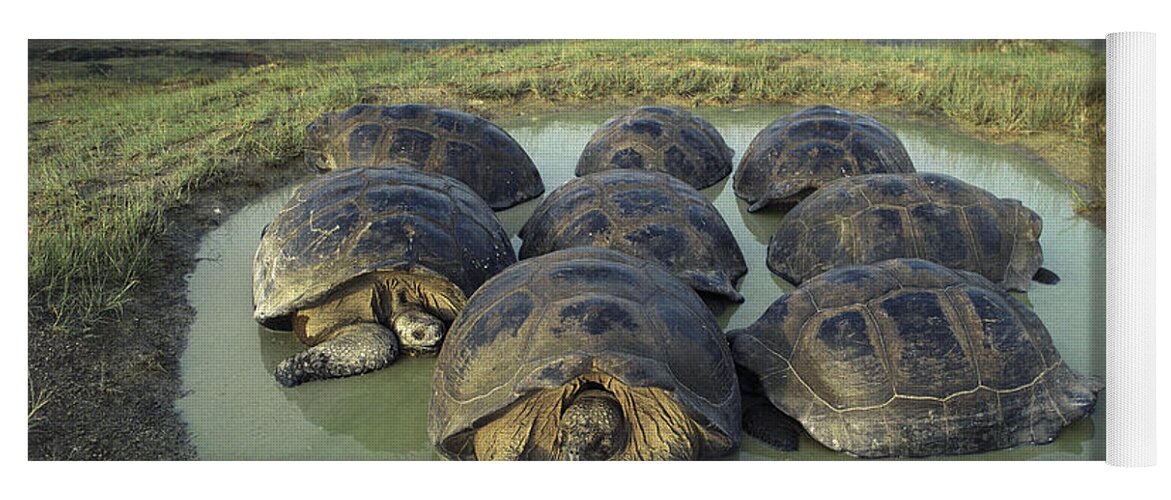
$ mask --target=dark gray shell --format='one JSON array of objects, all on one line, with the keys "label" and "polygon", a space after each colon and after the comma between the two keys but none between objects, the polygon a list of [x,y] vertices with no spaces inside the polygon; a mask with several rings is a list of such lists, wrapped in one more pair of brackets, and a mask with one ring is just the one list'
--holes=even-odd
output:
[{"label": "dark gray shell", "polygon": [[1101,382],[1075,373],[1061,360],[1042,321],[1028,308],[979,275],[916,259],[897,259],[873,265],[844,267],[821,275],[774,302],[754,325],[728,333],[736,363],[759,378],[772,404],[799,421],[814,439],[833,449],[867,457],[914,456],[973,453],[1053,440],[1065,425],[1092,412]]},{"label": "dark gray shell", "polygon": [[698,292],[719,297],[722,301],[743,302],[744,298],[735,288],[737,281],[747,273],[746,263],[734,236],[715,207],[694,188],[667,174],[627,170],[610,170],[571,180],[550,194],[535,211],[518,234],[524,241],[520,249],[520,259],[527,258],[574,246],[595,246],[613,249],[638,257],[658,262]]},{"label": "dark gray shell", "polygon": [[[604,372],[628,387],[652,387],[664,389],[706,436],[704,443],[691,443],[706,451],[700,457],[727,454],[739,444],[740,395],[727,343],[714,317],[691,289],[654,263],[603,248],[578,247],[523,260],[488,281],[470,300],[451,328],[435,367],[428,431],[440,453],[450,458],[473,458],[471,443],[475,432],[514,405],[531,404],[533,394],[560,387],[589,372]],[[533,412],[559,412],[561,408],[529,408]],[[516,443],[519,450],[531,436],[526,432]]]},{"label": "dark gray shell", "polygon": [[640,107],[623,112],[611,118],[594,133],[585,147],[576,167],[576,175],[580,176],[611,169],[629,169],[659,171],[673,176],[700,190],[713,185],[731,173],[733,152],[716,129],[707,121],[686,111],[663,107]]},{"label": "dark gray shell", "polygon": [[370,166],[401,164],[450,176],[468,185],[495,210],[500,210],[539,196],[545,189],[533,162],[520,145],[503,129],[480,117],[458,111],[420,104],[385,106],[360,104],[338,113],[326,113],[308,126],[306,159],[309,166],[321,171],[354,166]]},{"label": "dark gray shell", "polygon": [[487,279],[516,261],[509,237],[489,207],[465,185],[449,177],[402,166],[341,169],[313,179],[300,188],[265,229],[253,262],[254,319],[273,328],[287,327],[289,316],[302,308],[314,305],[334,288],[354,278],[373,272],[399,270],[443,276],[469,296]]},{"label": "dark gray shell", "polygon": [[791,204],[827,183],[845,176],[878,173],[915,172],[913,164],[905,148],[893,131],[871,117],[823,105],[813,107],[779,118],[757,134],[745,152],[734,175],[733,185],[735,194],[751,204],[747,211],[754,212],[772,204]]},{"label": "dark gray shell", "polygon": [[919,258],[978,273],[1010,290],[1025,291],[1044,260],[1039,240],[1042,228],[1041,217],[1014,199],[1001,199],[984,190],[943,174],[918,173],[914,174],[876,174],[844,178],[828,184],[805,199],[785,215],[769,243],[767,263],[770,270],[795,284],[838,266],[871,263],[894,258]]}]

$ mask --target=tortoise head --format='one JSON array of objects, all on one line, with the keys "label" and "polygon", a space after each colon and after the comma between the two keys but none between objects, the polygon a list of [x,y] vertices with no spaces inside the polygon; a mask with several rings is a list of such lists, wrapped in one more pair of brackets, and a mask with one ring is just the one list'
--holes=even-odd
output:
[{"label": "tortoise head", "polygon": [[575,395],[569,405],[563,410],[559,425],[559,448],[560,456],[567,460],[606,460],[612,458],[625,448],[627,437],[627,424],[621,407],[613,394],[599,387],[588,387]]},{"label": "tortoise head", "polygon": [[433,354],[438,352],[445,336],[446,326],[442,320],[418,308],[410,308],[396,315],[393,319],[394,330],[397,334],[402,349],[409,354],[415,355],[422,354]]},{"label": "tortoise head", "polygon": [[307,165],[312,169],[319,172],[327,172],[336,168],[336,162],[329,150],[328,146],[332,139],[337,119],[332,113],[325,113],[307,126],[306,131],[306,147],[305,156]]}]

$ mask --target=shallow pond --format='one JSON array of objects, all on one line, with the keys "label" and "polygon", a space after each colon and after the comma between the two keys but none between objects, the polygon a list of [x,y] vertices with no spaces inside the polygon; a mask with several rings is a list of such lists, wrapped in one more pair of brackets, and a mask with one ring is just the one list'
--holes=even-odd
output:
[{"label": "shallow pond", "polygon": [[[272,193],[237,213],[203,240],[194,272],[188,278],[188,299],[197,312],[182,360],[185,395],[177,403],[186,420],[201,459],[438,459],[427,438],[426,417],[434,358],[403,358],[387,369],[359,377],[306,384],[292,389],[281,388],[270,375],[277,362],[302,349],[290,333],[262,329],[251,318],[251,264],[261,231],[292,194],[292,187]],[[901,137],[919,171],[943,172],[982,187],[999,196],[1016,198],[1043,216],[1045,265],[1063,279],[1057,286],[1032,285],[1027,298],[1047,326],[1063,359],[1078,372],[1105,377],[1105,233],[1073,212],[1073,192],[1044,167],[1009,149],[959,136],[933,124],[879,117]],[[767,242],[780,220],[779,214],[747,214],[746,204],[734,196],[730,179],[702,191],[722,213],[737,239],[751,270],[738,287],[748,300],[718,317],[724,329],[741,328],[755,321],[773,300],[793,287],[770,273],[764,264]],[[525,148],[540,169],[548,193],[572,177],[577,158],[592,132],[613,113],[605,111],[567,112],[497,121]],[[1055,443],[984,454],[949,458],[987,460],[1033,459],[1037,460],[1105,459],[1105,391],[1093,415],[1066,428]],[[697,113],[714,123],[739,158],[757,132],[774,119],[795,109],[771,107],[699,109]],[[799,453],[780,453],[747,436],[735,459],[848,459],[803,436]],[[535,200],[498,214],[519,250],[520,240],[514,236],[540,201]]]}]

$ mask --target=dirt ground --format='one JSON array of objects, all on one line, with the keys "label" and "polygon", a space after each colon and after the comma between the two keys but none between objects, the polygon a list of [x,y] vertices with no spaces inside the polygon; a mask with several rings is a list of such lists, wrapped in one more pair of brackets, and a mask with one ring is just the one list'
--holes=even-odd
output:
[{"label": "dirt ground", "polygon": [[29,418],[28,460],[177,460],[197,458],[174,402],[182,395],[179,360],[195,311],[187,304],[185,276],[194,270],[196,248],[204,235],[257,196],[302,178],[309,173],[300,159],[281,167],[242,169],[253,172],[250,177],[227,179],[201,190],[189,204],[166,213],[166,229],[153,246],[155,266],[142,279],[119,316],[83,335],[51,329],[42,308],[30,302],[29,317],[29,385],[47,402]]}]

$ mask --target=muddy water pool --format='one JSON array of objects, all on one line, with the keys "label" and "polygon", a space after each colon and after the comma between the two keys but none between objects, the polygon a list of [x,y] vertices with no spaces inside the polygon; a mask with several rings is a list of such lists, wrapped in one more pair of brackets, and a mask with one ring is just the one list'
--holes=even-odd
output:
[{"label": "muddy water pool", "polygon": [[[202,241],[196,267],[188,278],[188,300],[197,311],[181,362],[185,395],[177,402],[201,459],[395,459],[416,460],[440,458],[431,447],[425,430],[433,358],[403,358],[387,369],[358,377],[311,383],[285,390],[270,375],[277,362],[302,349],[290,333],[265,330],[251,319],[251,263],[262,230],[291,195],[295,186],[272,192],[234,215]],[[1059,352],[1072,369],[1105,378],[1105,233],[1074,213],[1074,192],[1040,164],[1013,150],[957,135],[934,124],[879,116],[904,142],[918,171],[948,173],[1000,196],[1019,199],[1043,217],[1045,265],[1063,279],[1057,286],[1033,285],[1026,298],[1049,329]],[[738,287],[748,300],[718,317],[724,329],[744,327],[756,320],[771,302],[793,287],[770,273],[765,265],[767,241],[781,220],[777,212],[748,214],[745,203],[734,196],[730,178],[702,191],[713,202],[735,234],[750,269]],[[497,120],[525,148],[541,171],[547,194],[572,177],[577,158],[592,132],[614,112],[597,110]],[[1066,428],[1053,444],[947,459],[1006,460],[1103,460],[1105,456],[1105,391],[1093,415]],[[754,107],[692,110],[712,122],[739,158],[755,134],[770,122],[796,108]],[[803,436],[799,453],[779,453],[748,436],[732,459],[827,460],[848,459]],[[498,214],[518,250],[521,242],[515,235],[541,200],[534,200]]]}]

